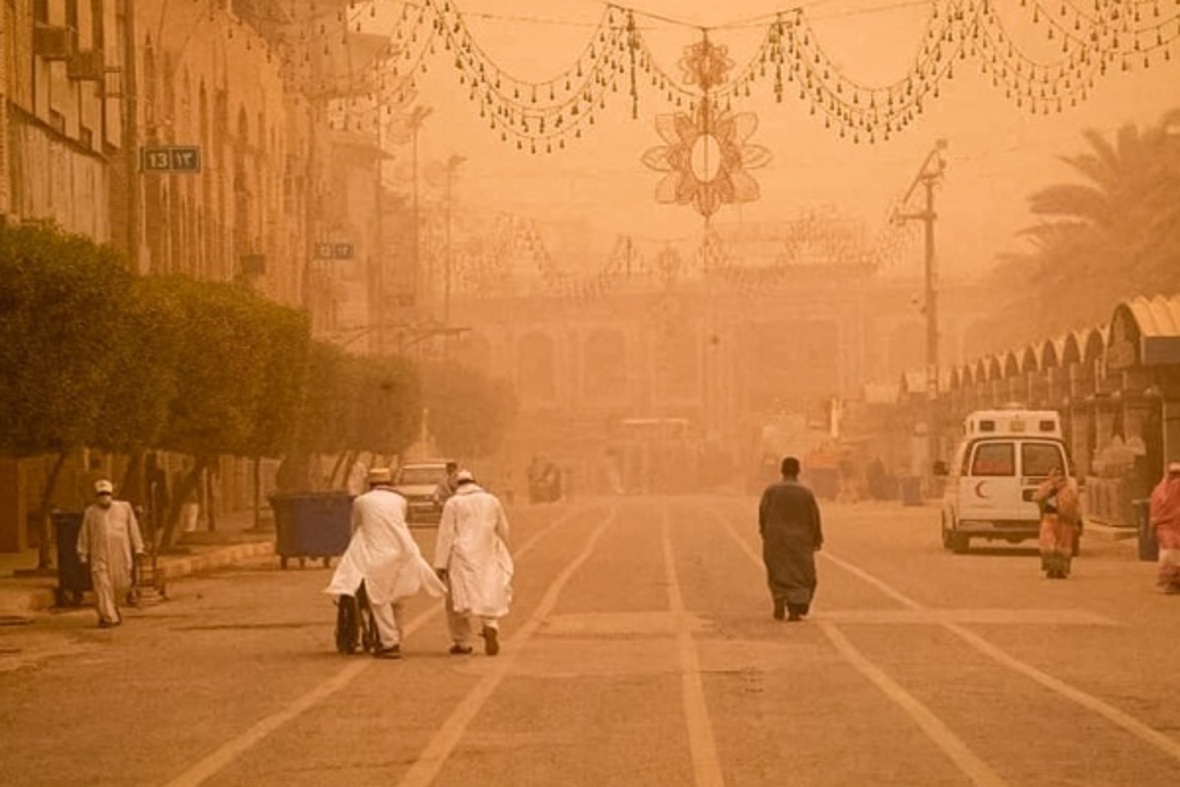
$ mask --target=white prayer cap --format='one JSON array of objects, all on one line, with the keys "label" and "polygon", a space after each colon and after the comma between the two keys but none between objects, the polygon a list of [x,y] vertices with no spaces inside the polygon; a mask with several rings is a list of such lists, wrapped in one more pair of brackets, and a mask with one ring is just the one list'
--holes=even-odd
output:
[{"label": "white prayer cap", "polygon": [[392,480],[392,474],[390,468],[373,468],[368,471],[367,479],[370,484],[389,484]]},{"label": "white prayer cap", "polygon": [[97,481],[94,486],[96,494],[113,494],[113,485],[111,481],[104,479]]},{"label": "white prayer cap", "polygon": [[1167,472],[1170,474],[1180,474],[1180,462],[1170,462],[1167,467]]},{"label": "white prayer cap", "polygon": [[474,476],[471,471],[464,469],[458,471],[455,478],[456,483],[469,482],[474,482]]}]

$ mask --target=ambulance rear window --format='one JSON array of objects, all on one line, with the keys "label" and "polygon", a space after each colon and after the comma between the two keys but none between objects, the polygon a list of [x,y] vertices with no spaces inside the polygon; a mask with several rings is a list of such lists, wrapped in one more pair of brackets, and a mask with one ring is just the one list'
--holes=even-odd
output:
[{"label": "ambulance rear window", "polygon": [[1047,476],[1052,469],[1057,468],[1064,472],[1068,470],[1065,459],[1064,453],[1058,445],[1051,443],[1025,443],[1021,449],[1022,453],[1023,475],[1032,477]]},{"label": "ambulance rear window", "polygon": [[975,476],[1002,477],[1008,477],[1016,475],[1015,458],[1015,447],[1013,443],[1007,442],[997,442],[978,445],[973,458],[971,474]]}]

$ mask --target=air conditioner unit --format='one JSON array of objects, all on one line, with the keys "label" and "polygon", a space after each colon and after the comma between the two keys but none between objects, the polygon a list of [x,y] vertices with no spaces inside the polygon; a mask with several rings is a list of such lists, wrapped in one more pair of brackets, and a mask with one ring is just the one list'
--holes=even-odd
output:
[{"label": "air conditioner unit", "polygon": [[105,77],[105,59],[103,50],[83,50],[73,53],[67,60],[67,77],[72,80],[96,82],[103,82]]},{"label": "air conditioner unit", "polygon": [[75,28],[37,24],[34,29],[34,53],[45,60],[52,61],[65,61],[78,51],[78,34]]}]

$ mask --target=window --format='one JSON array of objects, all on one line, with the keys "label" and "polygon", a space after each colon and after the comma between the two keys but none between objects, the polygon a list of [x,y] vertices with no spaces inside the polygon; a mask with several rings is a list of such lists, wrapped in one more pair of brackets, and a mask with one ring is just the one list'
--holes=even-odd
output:
[{"label": "window", "polygon": [[1003,443],[984,443],[977,447],[973,458],[972,475],[998,477],[1015,476],[1015,447],[1013,443],[1005,442]]},{"label": "window", "polygon": [[1064,471],[1068,470],[1061,447],[1052,443],[1024,443],[1021,448],[1022,458],[1023,476],[1047,476],[1054,467],[1060,468]]}]

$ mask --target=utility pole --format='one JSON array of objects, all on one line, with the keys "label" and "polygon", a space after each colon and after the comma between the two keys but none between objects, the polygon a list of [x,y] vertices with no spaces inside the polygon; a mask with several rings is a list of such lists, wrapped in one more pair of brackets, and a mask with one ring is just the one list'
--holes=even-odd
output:
[{"label": "utility pole", "polygon": [[942,179],[946,165],[942,155],[947,147],[946,140],[939,139],[919,170],[901,202],[902,206],[907,204],[920,184],[925,194],[924,210],[914,213],[895,213],[894,219],[898,222],[914,220],[922,221],[925,229],[925,297],[924,310],[926,325],[926,425],[927,430],[928,462],[933,462],[940,455],[938,430],[939,366],[939,337],[937,299],[938,294],[934,231],[937,214],[935,210],[934,187]]},{"label": "utility pole", "polygon": [[450,306],[453,270],[452,219],[452,199],[453,177],[456,170],[466,159],[462,156],[453,153],[446,162],[446,206],[445,239],[446,251],[444,279],[444,298],[443,321],[444,326],[450,326]]},{"label": "utility pole", "polygon": [[421,266],[421,221],[419,197],[420,190],[419,183],[419,159],[418,134],[423,125],[425,120],[432,112],[432,108],[419,105],[414,107],[407,118],[411,134],[412,148],[412,188],[413,240],[414,291],[416,296],[420,290],[419,279],[422,275]]}]

